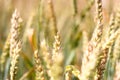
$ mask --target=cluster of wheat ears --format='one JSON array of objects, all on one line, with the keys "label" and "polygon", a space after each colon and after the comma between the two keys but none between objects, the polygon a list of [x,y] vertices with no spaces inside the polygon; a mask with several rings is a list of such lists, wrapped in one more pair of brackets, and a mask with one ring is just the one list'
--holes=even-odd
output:
[{"label": "cluster of wheat ears", "polygon": [[[49,15],[46,19],[46,24],[44,24],[44,20],[41,19],[45,19],[44,14],[42,14],[42,0],[40,0],[40,3],[38,12],[37,16],[38,26],[37,28],[33,29],[26,27],[26,31],[24,26],[23,25],[24,21],[20,16],[20,14],[16,8],[14,12],[13,12],[11,20],[11,28],[3,48],[2,53],[0,57],[0,72],[1,80],[120,80],[120,7],[115,11],[110,14],[110,19],[108,25],[104,25],[103,9],[102,4],[102,0],[92,0],[88,1],[88,4],[82,12],[80,16],[78,16],[77,11],[76,5],[76,0],[73,0],[74,8],[74,16],[73,14],[74,20],[74,27],[72,31],[73,31],[68,44],[72,44],[72,47],[69,48],[73,50],[73,47],[79,44],[80,43],[75,43],[81,41],[82,43],[80,48],[82,48],[80,53],[83,55],[78,56],[81,60],[81,62],[78,67],[73,63],[75,63],[73,59],[68,57],[72,55],[66,55],[67,51],[63,51],[64,49],[64,45],[62,45],[64,39],[61,38],[61,33],[57,27],[57,22],[54,11],[52,0],[48,0],[48,7]],[[79,27],[82,23],[83,18],[87,15],[91,8],[94,3],[95,3],[96,9],[95,28],[90,37],[89,32],[84,29],[77,31]],[[32,55],[31,62],[29,60],[25,55],[24,50],[30,47],[26,47],[22,45],[24,45],[26,40],[25,41],[26,35],[27,37],[29,42],[33,53]],[[24,66],[20,66],[24,61],[31,64],[33,66],[28,66],[28,70],[25,71],[25,73],[20,74],[21,73],[18,72],[23,70],[23,73],[26,68],[24,70]],[[50,26],[51,28],[45,27],[47,28],[40,28],[44,26]],[[25,60],[20,61],[22,56]],[[31,21],[28,26],[33,25]],[[51,30],[50,34],[48,29],[52,29]],[[33,73],[32,77],[29,76]],[[23,33],[28,33],[28,35],[27,35]],[[76,56],[75,52],[70,54],[75,54]],[[80,17],[79,21],[78,17]],[[80,36],[82,36],[82,40],[81,38]],[[74,39],[75,37],[75,41],[74,43]],[[65,33],[68,34],[70,33]],[[82,57],[79,56],[84,56]],[[20,77],[19,74],[21,75]]]}]

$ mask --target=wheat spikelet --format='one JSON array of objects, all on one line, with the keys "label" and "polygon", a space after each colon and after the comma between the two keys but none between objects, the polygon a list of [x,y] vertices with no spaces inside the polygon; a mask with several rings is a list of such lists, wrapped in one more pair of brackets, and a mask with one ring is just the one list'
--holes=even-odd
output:
[{"label": "wheat spikelet", "polygon": [[20,53],[22,47],[21,46],[22,42],[21,44],[21,36],[20,38],[21,34],[21,25],[22,19],[21,19],[17,10],[16,9],[12,16],[11,23],[12,24],[11,28],[11,32],[10,35],[11,33],[10,40],[10,55],[11,59],[10,74],[10,80],[15,80],[15,76],[17,72],[17,68],[19,67],[16,66],[18,62],[19,53]]}]

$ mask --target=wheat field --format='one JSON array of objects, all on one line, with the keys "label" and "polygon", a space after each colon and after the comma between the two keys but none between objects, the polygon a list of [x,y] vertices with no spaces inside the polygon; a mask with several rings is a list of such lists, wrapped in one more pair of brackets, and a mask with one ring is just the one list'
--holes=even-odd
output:
[{"label": "wheat field", "polygon": [[0,0],[0,80],[120,80],[120,0]]}]

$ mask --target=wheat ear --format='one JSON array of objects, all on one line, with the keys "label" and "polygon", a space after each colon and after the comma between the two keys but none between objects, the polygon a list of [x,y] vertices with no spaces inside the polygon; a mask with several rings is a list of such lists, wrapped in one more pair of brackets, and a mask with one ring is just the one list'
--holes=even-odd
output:
[{"label": "wheat ear", "polygon": [[103,73],[105,69],[105,67],[107,60],[109,48],[110,48],[120,33],[120,31],[119,33],[120,29],[118,29],[115,33],[110,36],[110,37],[103,46],[102,49],[102,53],[100,57],[100,62],[99,62],[97,67],[97,71],[98,77],[97,75],[97,80],[99,80],[103,79]]},{"label": "wheat ear", "polygon": [[44,74],[44,70],[40,60],[40,58],[38,54],[38,51],[36,49],[34,53],[35,64],[36,76],[36,80],[45,80]]},{"label": "wheat ear", "polygon": [[81,71],[81,80],[88,80],[93,79],[95,74],[94,75],[94,70],[95,72],[96,68],[98,57],[100,54],[101,46],[101,42],[103,30],[103,26],[102,21],[103,17],[102,12],[102,1],[100,0],[96,0],[96,5],[97,19],[97,27],[96,27],[94,32],[93,33],[92,37],[88,45],[88,48],[86,52],[83,56],[82,64]]},{"label": "wheat ear", "polygon": [[44,40],[42,40],[41,45],[41,50],[43,55],[44,61],[45,61],[48,74],[49,77],[52,77],[51,74],[52,61],[52,54],[49,53],[48,50],[46,43],[46,41]]},{"label": "wheat ear", "polygon": [[10,35],[11,33],[10,40],[10,55],[11,59],[10,74],[10,80],[15,80],[15,76],[17,73],[17,69],[18,67],[17,66],[19,54],[21,50],[22,46],[21,39],[20,35],[21,37],[21,25],[22,19],[21,19],[19,14],[17,10],[15,10],[12,16],[11,23],[12,24],[11,28],[11,32]]},{"label": "wheat ear", "polygon": [[[51,69],[51,75],[54,76],[50,79],[53,80],[62,80],[63,76],[62,73],[63,75],[63,68],[64,56],[60,49],[60,45],[61,41],[60,43],[60,37],[58,33],[55,37],[55,43],[54,41],[53,46],[52,59],[53,63]],[[56,60],[56,58],[57,58],[57,59]],[[56,69],[57,69],[57,70],[56,71]]]}]

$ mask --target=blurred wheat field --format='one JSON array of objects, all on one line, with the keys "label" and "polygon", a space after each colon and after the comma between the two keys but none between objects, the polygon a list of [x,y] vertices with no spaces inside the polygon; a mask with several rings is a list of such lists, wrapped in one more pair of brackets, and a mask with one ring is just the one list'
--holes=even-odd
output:
[{"label": "blurred wheat field", "polygon": [[120,0],[0,0],[0,80],[120,80],[120,4]]}]

